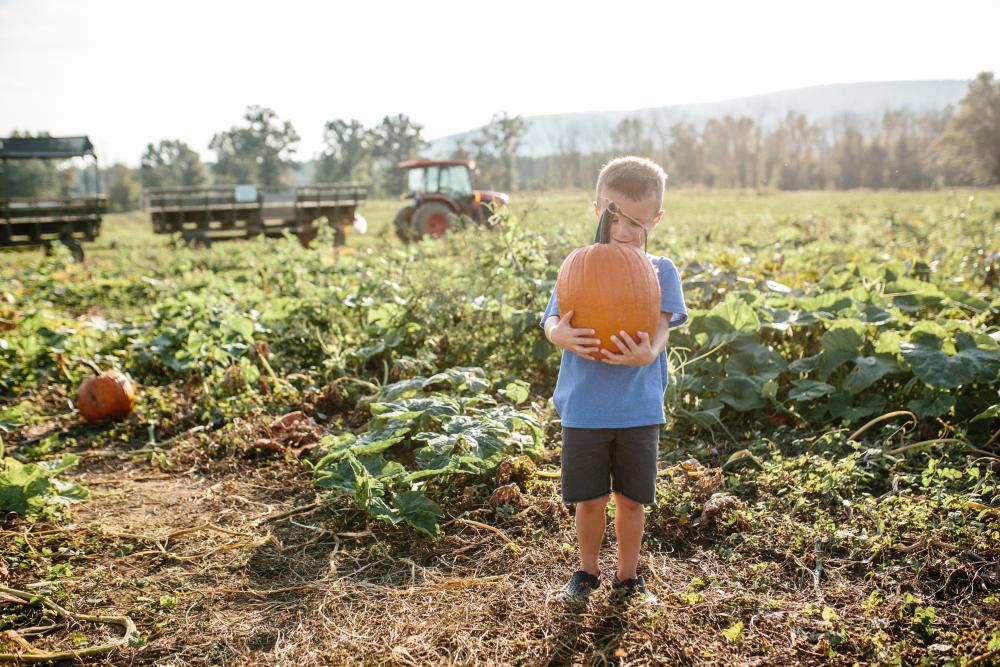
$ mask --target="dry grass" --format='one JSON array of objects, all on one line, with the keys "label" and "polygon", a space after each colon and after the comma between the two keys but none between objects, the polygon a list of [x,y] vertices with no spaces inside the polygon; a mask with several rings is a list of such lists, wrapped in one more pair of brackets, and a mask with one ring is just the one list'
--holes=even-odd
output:
[{"label": "dry grass", "polygon": [[[869,636],[880,631],[902,634],[901,621],[887,613],[894,600],[878,610],[865,605],[874,586],[865,569],[829,562],[817,585],[814,562],[779,557],[786,545],[774,544],[774,561],[732,561],[719,556],[715,523],[683,530],[651,524],[643,563],[651,589],[661,599],[657,606],[623,607],[609,599],[607,584],[584,609],[568,609],[552,599],[576,564],[572,521],[560,506],[553,480],[535,480],[518,515],[505,517],[485,502],[474,501],[444,526],[443,537],[437,544],[405,530],[374,524],[365,526],[346,504],[319,502],[303,467],[232,443],[253,443],[267,428],[245,420],[225,434],[194,433],[178,439],[168,458],[174,468],[158,472],[141,458],[119,453],[88,457],[75,476],[90,487],[95,498],[76,509],[72,523],[57,529],[8,521],[0,553],[27,565],[10,569],[11,586],[27,586],[45,577],[47,565],[70,562],[74,570],[54,590],[63,605],[80,612],[129,614],[147,643],[107,657],[103,665],[238,665],[457,664],[498,665],[627,664],[726,665],[853,664],[863,656],[877,664],[881,659]],[[954,629],[982,630],[995,623],[988,611],[951,606],[946,600],[937,606],[940,620]],[[63,629],[37,641],[40,647],[66,647],[70,632],[83,632],[93,644],[108,636],[95,628]],[[663,477],[684,473],[694,488],[709,494],[717,482],[715,473],[674,466]],[[948,655],[980,656],[980,665],[997,661],[971,638],[968,646],[947,648]],[[613,536],[609,535],[601,568],[614,572]],[[741,635],[732,642],[722,633],[742,622]],[[27,541],[14,548],[15,535]]]}]

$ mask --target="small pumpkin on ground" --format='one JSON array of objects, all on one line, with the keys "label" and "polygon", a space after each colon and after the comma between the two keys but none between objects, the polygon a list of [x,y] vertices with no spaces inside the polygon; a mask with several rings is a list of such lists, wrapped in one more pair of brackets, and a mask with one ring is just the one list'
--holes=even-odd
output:
[{"label": "small pumpkin on ground", "polygon": [[128,417],[134,406],[134,386],[127,376],[115,370],[103,371],[93,363],[84,362],[94,371],[94,375],[84,380],[79,387],[77,397],[77,408],[87,422],[100,422],[110,420],[118,421]]},{"label": "small pumpkin on ground", "polygon": [[[575,310],[572,322],[573,327],[594,329],[602,349],[618,354],[619,349],[610,339],[623,329],[638,343],[637,331],[644,331],[652,337],[656,331],[659,319],[660,287],[656,272],[644,252],[635,247],[610,243],[610,226],[614,210],[609,206],[602,214],[594,244],[577,249],[570,253],[560,267],[556,284],[557,301],[560,314]],[[604,356],[600,351],[594,355],[598,360]]]}]

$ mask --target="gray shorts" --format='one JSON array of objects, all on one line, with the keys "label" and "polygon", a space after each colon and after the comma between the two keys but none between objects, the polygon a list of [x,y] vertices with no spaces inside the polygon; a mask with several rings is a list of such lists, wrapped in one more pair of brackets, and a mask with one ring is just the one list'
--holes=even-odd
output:
[{"label": "gray shorts", "polygon": [[563,503],[572,504],[609,495],[612,490],[638,503],[646,505],[654,503],[660,424],[618,429],[564,427],[562,433],[561,477]]}]

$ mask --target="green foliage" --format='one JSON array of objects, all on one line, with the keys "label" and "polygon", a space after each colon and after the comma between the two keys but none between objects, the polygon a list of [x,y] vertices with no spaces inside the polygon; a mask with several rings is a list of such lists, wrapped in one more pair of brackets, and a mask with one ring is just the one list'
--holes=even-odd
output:
[{"label": "green foliage", "polygon": [[[172,416],[177,409],[166,397],[184,392],[186,418],[220,425],[241,415],[278,414],[339,384],[326,411],[332,431],[316,483],[350,497],[369,515],[393,522],[408,522],[394,498],[414,490],[447,510],[450,481],[485,476],[504,453],[542,453],[536,411],[552,390],[560,358],[537,325],[560,263],[570,249],[594,237],[584,195],[549,195],[525,205],[519,217],[500,209],[491,228],[459,232],[439,241],[400,246],[389,235],[351,238],[347,251],[305,250],[294,240],[247,241],[205,251],[159,247],[137,232],[133,219],[111,218],[120,247],[100,249],[82,266],[57,253],[46,259],[18,256],[1,270],[8,291],[0,305],[0,424],[13,431],[61,409],[32,405],[37,391],[70,397],[86,372],[75,363],[83,357],[126,371],[142,386],[137,415],[146,421]],[[776,424],[823,429],[908,407],[931,429],[942,420],[960,436],[987,438],[998,411],[997,289],[986,284],[985,248],[999,201],[985,195],[888,197],[863,206],[853,197],[825,194],[793,201],[684,194],[667,203],[673,218],[650,237],[650,252],[670,255],[682,269],[691,325],[671,332],[671,382],[666,404],[677,428],[750,433],[778,431]],[[801,511],[829,501],[831,493],[884,492],[885,476],[865,454],[842,450],[837,460],[812,458],[791,466],[781,479]],[[32,458],[50,455],[55,444],[47,439],[29,446]],[[678,508],[697,517],[697,499],[678,498]],[[397,202],[371,202],[390,218]],[[429,526],[430,509],[409,523]]]},{"label": "green foliage", "polygon": [[377,138],[373,131],[365,128],[358,120],[345,121],[339,119],[326,122],[324,128],[324,141],[325,149],[316,161],[314,182],[338,182],[362,180],[361,169],[368,165],[373,156],[373,152],[377,144]]},{"label": "green foliage", "polygon": [[300,137],[289,121],[280,122],[276,113],[271,109],[258,106],[248,106],[244,116],[246,127],[233,126],[230,130],[213,135],[209,148],[216,152],[217,160],[213,168],[217,182],[258,184],[266,188],[278,188],[283,186],[287,169]]},{"label": "green foliage", "polygon": [[61,509],[70,504],[89,498],[89,492],[77,483],[59,479],[57,475],[76,465],[79,459],[75,456],[67,454],[56,460],[34,463],[23,463],[11,457],[3,456],[3,450],[0,446],[0,512],[14,512],[23,516],[54,515]]},{"label": "green foliage", "polygon": [[[439,536],[437,521],[443,516],[440,507],[421,490],[430,481],[444,482],[454,476],[480,476],[492,473],[504,454],[526,454],[537,460],[543,453],[541,425],[535,415],[498,402],[488,393],[491,388],[481,368],[455,368],[428,378],[416,377],[383,387],[378,402],[370,404],[372,418],[366,431],[359,435],[327,436],[323,441],[327,452],[314,468],[315,482],[319,488],[353,497],[356,507],[374,517],[394,524],[403,521],[434,538]],[[451,389],[447,394],[432,389],[443,384]]]},{"label": "green foliage", "polygon": [[[776,288],[774,281],[738,279],[738,270],[702,263],[687,280],[691,326],[672,338],[673,346],[690,350],[679,360],[673,393],[678,418],[698,427],[713,428],[722,414],[707,420],[705,406],[720,402],[734,412],[757,416],[785,412],[812,423],[831,421],[853,422],[872,416],[890,405],[907,406],[922,418],[954,415],[968,418],[985,408],[995,397],[1000,381],[1000,347],[985,314],[1000,307],[1000,298],[972,293],[954,285],[946,287],[904,277],[900,266],[886,265],[878,267],[857,262],[833,270],[811,282],[801,281],[799,289]],[[714,303],[719,290],[725,289],[725,298]],[[696,307],[707,300],[709,308]]]},{"label": "green foliage", "polygon": [[405,191],[406,173],[396,168],[398,162],[417,157],[426,144],[421,135],[423,127],[404,114],[386,115],[380,123],[372,129],[370,134],[372,155],[381,162],[382,172],[380,184],[384,194],[397,197]]},{"label": "green foliage", "polygon": [[942,133],[934,142],[934,152],[942,167],[976,183],[997,183],[1000,179],[1000,82],[995,82],[993,72],[982,72],[971,84],[958,112],[949,119]]},{"label": "green foliage", "polygon": [[140,174],[143,186],[148,187],[179,186],[192,186],[201,185],[206,182],[206,171],[197,152],[181,140],[162,140],[157,144],[148,144],[140,162]]}]

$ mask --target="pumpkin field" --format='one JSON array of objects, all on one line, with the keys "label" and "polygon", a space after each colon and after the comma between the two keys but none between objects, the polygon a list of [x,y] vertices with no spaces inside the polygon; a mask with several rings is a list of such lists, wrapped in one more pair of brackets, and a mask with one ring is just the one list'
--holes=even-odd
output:
[{"label": "pumpkin field", "polygon": [[[0,253],[0,662],[129,665],[604,665],[1000,665],[1000,191],[759,193],[668,189],[663,220],[649,237],[648,252],[672,258],[680,272],[691,320],[671,333],[656,505],[648,509],[640,568],[659,604],[621,606],[606,595],[614,560],[614,534],[609,528],[602,553],[605,586],[584,609],[565,608],[554,597],[578,563],[572,515],[559,498],[559,420],[550,403],[560,358],[538,324],[563,258],[595,236],[590,192],[519,193],[489,223],[405,246],[391,228],[397,201],[371,200],[361,207],[371,229],[334,250],[332,232],[305,248],[295,238],[240,241],[186,249],[154,234],[145,213],[110,215],[81,264],[63,250]],[[97,372],[117,371],[134,387],[134,405],[120,421],[88,422],[77,408],[77,390]]]}]

